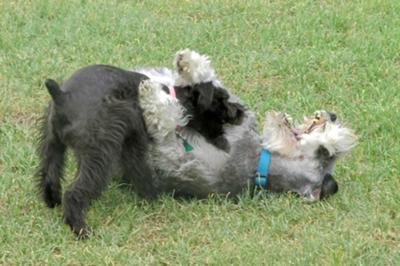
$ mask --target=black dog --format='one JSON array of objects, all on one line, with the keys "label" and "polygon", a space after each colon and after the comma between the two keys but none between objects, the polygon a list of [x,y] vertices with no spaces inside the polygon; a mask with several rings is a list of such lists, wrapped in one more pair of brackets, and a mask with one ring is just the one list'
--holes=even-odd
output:
[{"label": "black dog", "polygon": [[[146,131],[146,127],[138,99],[138,89],[140,82],[149,78],[145,75],[105,65],[94,65],[77,70],[60,88],[54,80],[46,80],[46,86],[52,98],[42,122],[38,152],[41,161],[37,172],[39,190],[47,206],[52,208],[61,203],[62,191],[60,182],[63,176],[66,147],[72,148],[77,159],[78,167],[75,180],[64,194],[63,200],[64,220],[81,239],[87,237],[87,228],[84,218],[84,210],[89,207],[92,200],[100,196],[107,185],[112,174],[112,162],[120,163],[123,174],[122,179],[124,183],[131,184],[140,196],[151,199],[157,196],[152,184],[153,171],[147,163],[147,153],[148,145],[151,140]],[[205,84],[175,88],[178,99],[188,111],[192,118],[190,126],[200,131],[210,142],[218,144],[224,123],[237,123],[243,117],[243,107],[227,102],[227,94],[224,89]],[[226,143],[222,143],[221,147],[226,147]]]}]

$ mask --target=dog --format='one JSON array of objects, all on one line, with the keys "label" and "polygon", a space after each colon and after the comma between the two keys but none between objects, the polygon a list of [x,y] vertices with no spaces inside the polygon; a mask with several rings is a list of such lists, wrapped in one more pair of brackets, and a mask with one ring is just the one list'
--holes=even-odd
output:
[{"label": "dog", "polygon": [[[333,176],[334,165],[338,158],[349,152],[356,144],[357,138],[353,131],[337,121],[337,115],[323,111],[317,112],[313,117],[305,119],[304,123],[296,127],[291,126],[289,115],[272,111],[267,113],[262,138],[257,133],[255,116],[250,110],[246,110],[243,121],[240,125],[225,125],[225,136],[231,148],[228,152],[211,145],[199,134],[195,132],[190,128],[185,128],[177,137],[174,125],[184,126],[186,122],[185,114],[175,101],[163,100],[159,95],[161,88],[159,83],[148,80],[142,82],[139,87],[139,97],[143,111],[144,120],[149,129],[149,133],[155,140],[149,147],[149,164],[156,170],[157,174],[154,181],[155,189],[160,192],[172,192],[176,195],[185,195],[202,198],[214,193],[224,195],[236,195],[248,188],[257,190],[265,189],[269,191],[278,193],[287,192],[294,192],[311,202],[329,197],[338,191],[338,185]],[[258,171],[260,164],[269,164],[268,174],[263,177],[264,181],[260,182],[261,175]],[[193,150],[187,152],[182,148],[181,137],[193,145]],[[262,153],[268,153],[269,162],[262,162],[260,157]],[[166,111],[157,114],[151,110],[155,108],[159,108]],[[232,94],[230,101],[239,100]]]},{"label": "dog", "polygon": [[[61,183],[63,175],[65,156],[67,147],[72,149],[77,160],[78,167],[75,179],[63,195],[63,213],[65,222],[79,238],[85,238],[89,235],[84,218],[84,212],[93,200],[99,197],[108,184],[113,172],[113,163],[119,164],[122,171],[122,181],[133,186],[139,196],[149,199],[156,197],[158,193],[154,185],[155,170],[149,163],[149,145],[154,141],[147,128],[138,96],[138,85],[152,77],[140,73],[106,65],[92,65],[78,70],[60,86],[53,80],[47,80],[45,84],[52,99],[41,123],[38,152],[40,163],[37,170],[38,190],[47,206],[53,208],[61,203],[62,194]],[[217,78],[207,58],[189,50],[183,50],[176,55],[175,63],[178,68],[175,73],[176,81],[173,82],[176,101],[181,106],[187,120],[181,131],[188,127],[203,136],[206,143],[220,150],[230,150],[223,136],[223,124],[227,123],[238,124],[242,119],[244,109],[240,104],[228,102],[229,96]],[[202,75],[198,75],[202,70],[201,66],[187,65],[187,56],[195,56],[211,71]],[[161,85],[164,95],[169,95],[170,91],[166,86]]]}]

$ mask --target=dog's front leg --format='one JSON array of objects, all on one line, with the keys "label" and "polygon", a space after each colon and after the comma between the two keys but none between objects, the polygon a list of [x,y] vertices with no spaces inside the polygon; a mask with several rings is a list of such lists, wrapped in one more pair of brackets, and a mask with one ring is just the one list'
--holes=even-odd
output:
[{"label": "dog's front leg", "polygon": [[217,77],[214,68],[212,67],[210,59],[206,55],[202,55],[192,50],[188,49],[183,49],[185,50],[178,51],[175,56],[174,63],[177,69],[179,76],[176,81],[176,85],[181,86],[185,86],[207,82],[216,81]]}]

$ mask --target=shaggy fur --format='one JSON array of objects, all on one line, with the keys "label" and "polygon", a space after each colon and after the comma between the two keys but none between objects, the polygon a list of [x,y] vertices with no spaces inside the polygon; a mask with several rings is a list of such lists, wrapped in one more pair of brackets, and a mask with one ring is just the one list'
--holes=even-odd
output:
[{"label": "shaggy fur", "polygon": [[218,78],[209,58],[205,55],[201,55],[194,51],[187,49],[177,52],[174,61],[177,71],[172,71],[167,68],[143,68],[133,70],[148,76],[151,80],[169,87],[174,87],[176,91],[176,96],[180,103],[186,111],[186,115],[189,114],[194,118],[189,120],[186,126],[191,128],[205,137],[208,142],[225,151],[229,151],[229,144],[222,134],[224,134],[223,125],[227,123],[237,125],[241,123],[245,109],[242,104],[229,102],[229,93]]},{"label": "shaggy fur", "polygon": [[[324,112],[318,112],[312,119],[308,119],[296,129],[292,129],[287,116],[283,113],[269,112],[266,117],[263,139],[256,132],[256,125],[253,113],[247,110],[242,125],[225,125],[225,136],[231,147],[230,152],[225,152],[207,144],[203,137],[189,128],[185,128],[177,138],[173,123],[181,125],[185,123],[184,115],[174,101],[160,101],[157,92],[161,90],[160,85],[153,82],[143,82],[140,86],[140,99],[144,112],[144,117],[148,127],[156,129],[148,132],[154,137],[155,141],[150,147],[150,162],[157,173],[154,182],[155,188],[159,191],[173,191],[177,194],[190,195],[198,197],[205,197],[212,193],[234,195],[253,185],[261,147],[269,149],[272,155],[268,180],[268,190],[275,192],[295,192],[311,201],[324,198],[337,192],[338,188],[337,183],[333,178],[333,167],[337,158],[354,148],[356,138],[352,131],[338,123],[335,115]],[[152,112],[148,112],[147,108],[152,109],[154,105],[175,110],[174,117],[170,116],[155,119]],[[185,152],[180,141],[180,137],[184,138],[195,147],[192,152]],[[230,101],[238,100],[232,95]]]},{"label": "shaggy fur", "polygon": [[353,132],[348,128],[339,123],[336,115],[325,111],[317,111],[314,116],[304,119],[304,122],[296,128],[292,128],[288,115],[272,111],[267,113],[264,128],[263,141],[262,146],[271,151],[272,155],[269,177],[269,188],[273,191],[292,191],[304,196],[310,201],[321,199],[337,192],[338,186],[336,182],[333,178],[333,170],[337,159],[341,157],[355,147],[357,139]]},{"label": "shaggy fur", "polygon": [[[158,192],[154,185],[154,168],[149,163],[149,144],[153,142],[147,131],[138,97],[138,87],[141,82],[149,79],[147,75],[104,65],[93,65],[81,69],[74,73],[61,87],[53,80],[46,80],[46,86],[53,99],[50,103],[42,123],[39,150],[40,163],[37,173],[39,190],[47,206],[52,208],[61,203],[62,191],[61,187],[66,149],[71,148],[76,156],[78,167],[75,179],[63,196],[64,220],[81,239],[87,236],[87,228],[84,218],[84,210],[88,208],[92,200],[100,196],[110,180],[113,162],[117,162],[122,170],[122,179],[124,183],[131,184],[140,196],[151,199],[155,197]],[[195,75],[191,78],[190,72],[197,67],[185,66],[185,55],[192,55],[192,51],[184,50],[187,52],[178,53],[175,61],[178,68],[176,76],[178,82],[174,82],[179,108],[185,118],[181,125],[200,131],[207,145],[230,150],[223,136],[223,123],[238,123],[242,118],[244,108],[236,103],[227,102],[228,94],[215,79],[215,75]],[[201,67],[204,73],[214,73],[214,69]],[[170,97],[165,92],[165,87],[161,85],[163,97]],[[154,131],[153,126],[149,124],[149,130]]]},{"label": "shaggy fur", "polygon": [[96,65],[81,69],[74,74],[59,88],[55,81],[47,80],[46,85],[53,99],[44,118],[42,125],[39,149],[40,164],[38,169],[39,185],[40,192],[47,206],[52,208],[61,203],[61,180],[63,176],[63,172],[66,148],[69,147],[73,150],[77,160],[78,168],[75,179],[63,196],[64,220],[79,237],[85,237],[87,232],[83,211],[89,206],[91,201],[99,196],[106,187],[112,172],[112,161],[120,162],[125,182],[132,184],[140,195],[147,198],[152,198],[156,195],[152,185],[153,172],[146,160],[149,140],[138,101],[137,88],[140,81],[146,79],[145,75],[126,71],[109,66],[100,66]]}]

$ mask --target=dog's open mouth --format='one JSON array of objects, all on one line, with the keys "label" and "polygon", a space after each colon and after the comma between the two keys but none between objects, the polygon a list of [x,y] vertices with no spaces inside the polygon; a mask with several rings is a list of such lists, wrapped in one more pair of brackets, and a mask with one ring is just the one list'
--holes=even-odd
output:
[{"label": "dog's open mouth", "polygon": [[326,122],[328,121],[327,118],[324,117],[317,114],[312,121],[311,125],[306,129],[304,133],[307,134],[311,133],[315,128],[315,127],[323,125],[321,126],[325,127]]},{"label": "dog's open mouth", "polygon": [[296,127],[292,127],[289,123],[288,126],[297,140],[299,140],[301,139],[301,135],[306,134],[310,134],[316,127],[321,125],[325,123],[326,122],[325,120],[320,118],[321,117],[317,117],[313,118],[309,126],[308,126],[303,129],[304,127],[302,126]]},{"label": "dog's open mouth", "polygon": [[314,116],[309,118],[304,121],[304,123],[296,126],[293,125],[291,117],[285,113],[280,113],[280,119],[282,119],[283,123],[283,125],[289,129],[292,133],[296,140],[301,140],[303,134],[309,134],[317,128],[322,126],[323,128],[328,120],[328,119],[324,113],[320,111],[317,111]]},{"label": "dog's open mouth", "polygon": [[316,117],[316,118],[313,119],[311,125],[306,129],[304,133],[307,134],[309,134],[315,127],[316,126],[319,124],[320,124],[320,119]]}]

